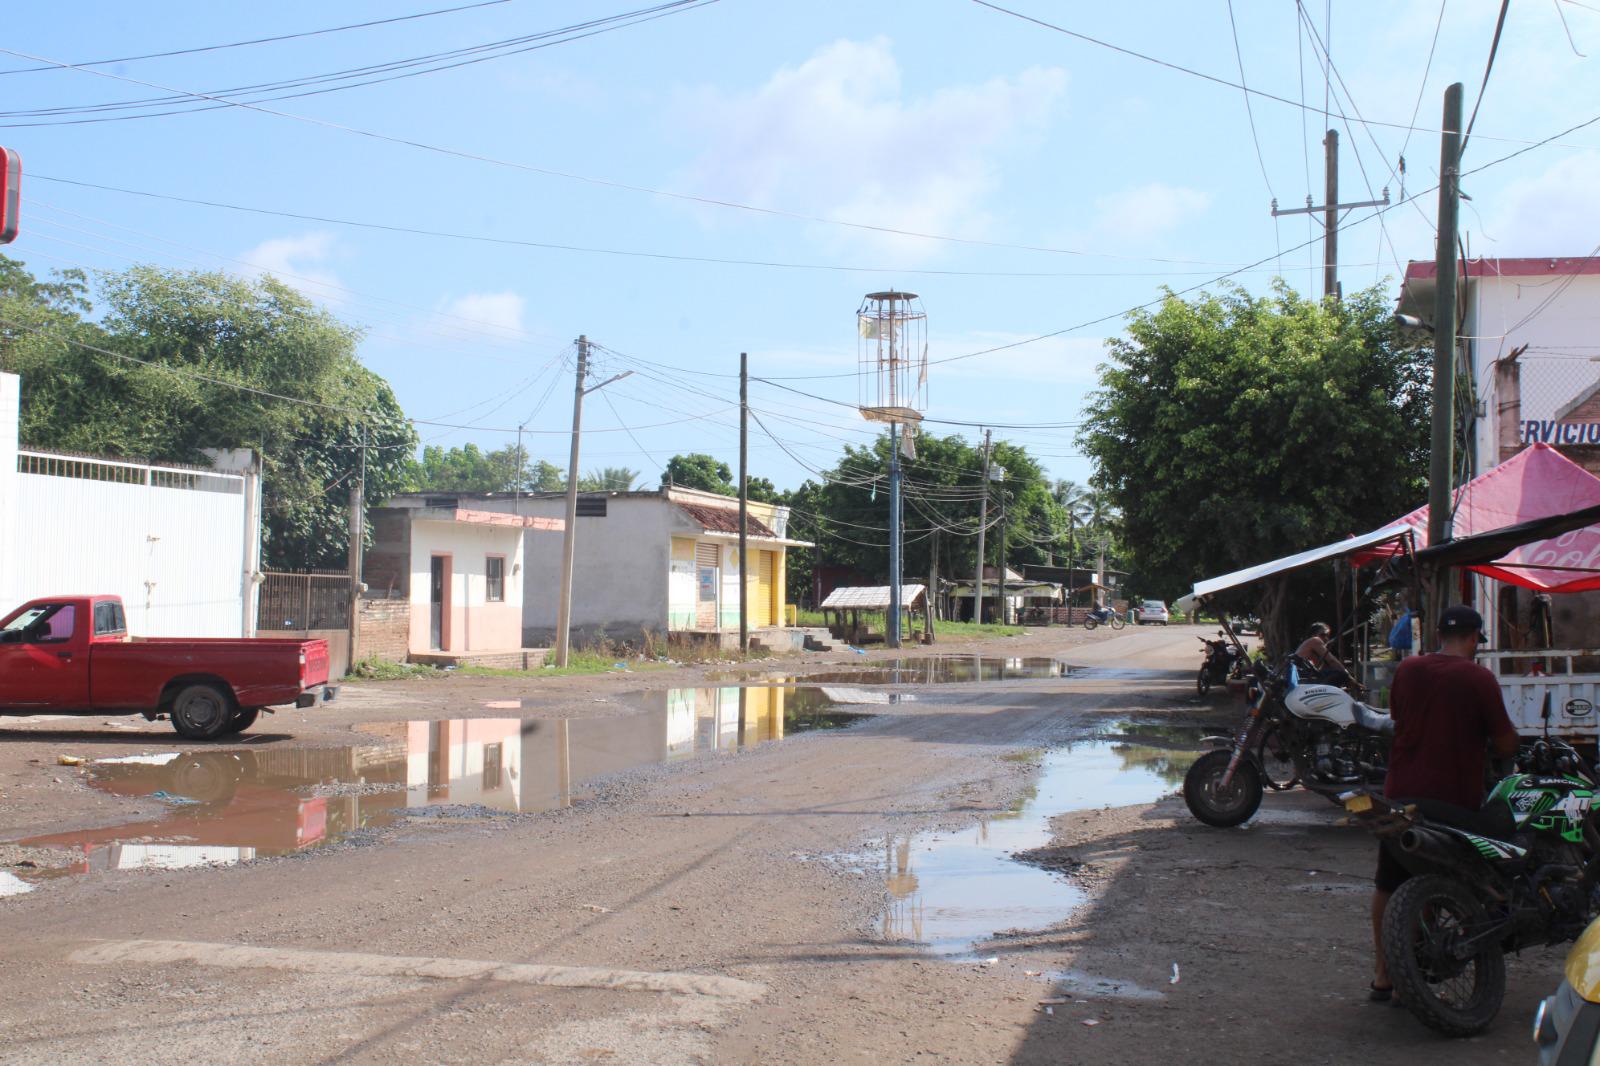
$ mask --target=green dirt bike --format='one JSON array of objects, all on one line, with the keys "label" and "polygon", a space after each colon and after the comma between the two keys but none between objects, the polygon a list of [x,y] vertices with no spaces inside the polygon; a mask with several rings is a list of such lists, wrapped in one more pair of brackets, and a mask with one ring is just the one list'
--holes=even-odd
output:
[{"label": "green dirt bike", "polygon": [[1505,952],[1565,942],[1580,935],[1600,905],[1600,807],[1592,807],[1597,785],[1595,771],[1566,743],[1546,738],[1524,748],[1517,757],[1517,771],[1499,782],[1480,811],[1429,801],[1392,801],[1360,792],[1347,795],[1345,808],[1388,844],[1412,876],[1390,898],[1383,922],[1383,949],[1396,994],[1421,1022],[1449,1036],[1465,1037],[1484,1031],[1496,1016],[1505,992]]}]

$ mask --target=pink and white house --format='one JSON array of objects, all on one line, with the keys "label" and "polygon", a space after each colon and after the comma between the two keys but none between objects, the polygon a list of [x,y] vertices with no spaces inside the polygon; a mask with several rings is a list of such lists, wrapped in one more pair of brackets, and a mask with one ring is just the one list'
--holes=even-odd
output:
[{"label": "pink and white house", "polygon": [[537,666],[528,660],[531,650],[523,648],[524,533],[559,534],[564,523],[559,519],[515,515],[472,508],[470,499],[442,495],[411,494],[394,497],[370,513],[374,541],[365,558],[363,577],[369,596],[408,599],[410,606],[409,656],[414,661],[471,661],[501,665]]}]

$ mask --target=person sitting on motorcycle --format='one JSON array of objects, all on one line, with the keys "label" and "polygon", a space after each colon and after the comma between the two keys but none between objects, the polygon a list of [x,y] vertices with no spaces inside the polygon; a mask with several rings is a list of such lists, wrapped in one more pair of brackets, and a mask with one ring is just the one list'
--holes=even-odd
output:
[{"label": "person sitting on motorcycle", "polygon": [[[1398,665],[1390,692],[1390,712],[1395,728],[1384,793],[1396,801],[1435,800],[1476,812],[1483,805],[1488,751],[1503,759],[1517,752],[1519,737],[1508,717],[1496,675],[1473,661],[1479,644],[1484,641],[1482,617],[1471,607],[1459,605],[1444,609],[1438,622],[1439,652],[1406,658]],[[1369,998],[1380,1003],[1392,999],[1393,989],[1382,946],[1382,920],[1390,897],[1410,875],[1385,841],[1380,843],[1371,909],[1377,960]]]},{"label": "person sitting on motorcycle", "polygon": [[1328,647],[1327,641],[1331,634],[1330,626],[1321,622],[1317,622],[1312,625],[1308,636],[1294,652],[1296,658],[1308,664],[1314,672],[1314,676],[1308,679],[1342,685],[1350,680],[1349,672]]}]

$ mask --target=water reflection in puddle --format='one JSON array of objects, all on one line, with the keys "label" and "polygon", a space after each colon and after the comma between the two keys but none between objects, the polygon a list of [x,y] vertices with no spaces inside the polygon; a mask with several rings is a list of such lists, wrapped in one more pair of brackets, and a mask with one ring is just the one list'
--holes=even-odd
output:
[{"label": "water reflection in puddle", "polygon": [[[641,711],[608,718],[572,719],[483,718],[367,724],[356,728],[374,742],[341,748],[271,747],[180,752],[102,759],[90,765],[87,784],[106,793],[159,800],[168,808],[160,817],[117,826],[36,837],[15,843],[73,850],[81,855],[72,870],[155,868],[167,869],[244,862],[256,857],[291,854],[334,842],[356,831],[390,825],[415,808],[445,806],[441,814],[489,811],[536,812],[570,805],[586,783],[609,774],[709,753],[735,752],[803,732],[842,728],[866,716],[821,688],[682,688],[628,697]],[[10,883],[0,879],[0,896]]]},{"label": "water reflection in puddle", "polygon": [[1008,658],[950,655],[937,656],[875,660],[835,670],[799,675],[783,675],[728,671],[707,675],[710,679],[720,681],[759,680],[770,681],[781,679],[786,683],[923,685],[1059,678],[1077,670],[1048,657],[1028,657]]},{"label": "water reflection in puddle", "polygon": [[1051,750],[1044,755],[1036,781],[1017,810],[984,818],[976,826],[959,832],[931,831],[889,839],[865,858],[867,866],[882,873],[890,898],[881,920],[881,935],[887,940],[916,942],[935,955],[956,959],[974,958],[975,945],[1002,931],[1043,929],[1063,920],[1084,900],[1083,891],[1052,872],[1011,857],[1051,843],[1051,818],[1075,810],[1150,802],[1179,784],[1197,753],[1129,740],[1098,740]]}]

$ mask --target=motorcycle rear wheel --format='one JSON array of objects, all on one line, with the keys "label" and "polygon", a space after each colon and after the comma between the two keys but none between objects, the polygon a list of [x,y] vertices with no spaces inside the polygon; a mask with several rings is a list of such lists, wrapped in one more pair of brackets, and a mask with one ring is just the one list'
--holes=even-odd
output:
[{"label": "motorcycle rear wheel", "polygon": [[1110,627],[1115,630],[1119,630],[1125,627],[1126,621],[1113,612],[1109,620]]},{"label": "motorcycle rear wheel", "polygon": [[1091,615],[1086,617],[1084,621],[1084,627],[1087,631],[1091,631],[1096,628],[1099,623],[1098,620]]},{"label": "motorcycle rear wheel", "polygon": [[1451,1037],[1466,1037],[1482,1032],[1491,1024],[1502,1004],[1506,981],[1504,957],[1499,941],[1489,943],[1467,960],[1457,960],[1448,953],[1452,942],[1483,930],[1489,921],[1481,904],[1461,881],[1438,874],[1407,879],[1389,900],[1382,923],[1384,953],[1392,981],[1405,1006],[1425,1025]]},{"label": "motorcycle rear wheel", "polygon": [[1183,791],[1186,804],[1193,815],[1203,823],[1214,827],[1225,828],[1240,825],[1254,815],[1259,808],[1264,794],[1264,786],[1261,774],[1254,761],[1248,758],[1241,759],[1228,786],[1222,789],[1221,782],[1232,756],[1231,749],[1216,749],[1203,755],[1193,763],[1185,776]]}]

